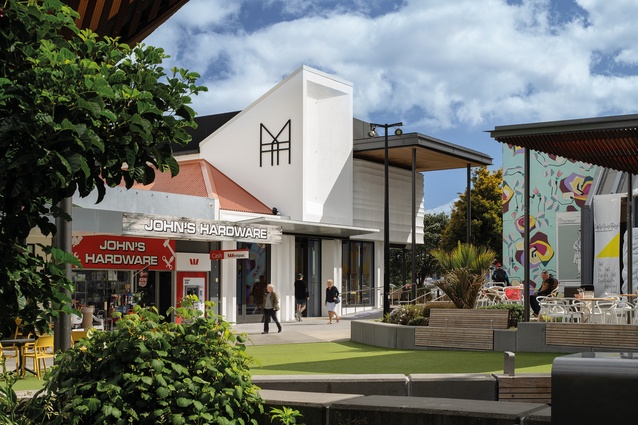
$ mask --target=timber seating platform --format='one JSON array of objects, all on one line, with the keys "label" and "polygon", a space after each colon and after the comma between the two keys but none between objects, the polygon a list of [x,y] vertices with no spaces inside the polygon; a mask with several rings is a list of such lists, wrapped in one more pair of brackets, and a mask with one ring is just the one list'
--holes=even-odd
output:
[{"label": "timber seating platform", "polygon": [[535,403],[551,404],[551,374],[521,374],[516,376],[502,375],[494,375],[498,382],[498,401],[522,402]]},{"label": "timber seating platform", "polygon": [[509,310],[470,309],[430,309],[429,326],[415,327],[415,346],[480,350],[493,350],[494,344],[493,330],[498,329],[507,329],[509,320]]},{"label": "timber seating platform", "polygon": [[548,322],[546,325],[546,345],[559,346],[592,347],[626,349],[638,350],[638,325],[620,324],[575,323]]}]

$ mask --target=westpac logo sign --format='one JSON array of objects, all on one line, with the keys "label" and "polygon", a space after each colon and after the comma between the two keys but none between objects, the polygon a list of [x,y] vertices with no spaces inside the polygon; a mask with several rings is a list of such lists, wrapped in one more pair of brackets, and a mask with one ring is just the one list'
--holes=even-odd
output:
[{"label": "westpac logo sign", "polygon": [[176,271],[211,271],[211,261],[208,253],[203,254],[201,253],[176,253]]}]

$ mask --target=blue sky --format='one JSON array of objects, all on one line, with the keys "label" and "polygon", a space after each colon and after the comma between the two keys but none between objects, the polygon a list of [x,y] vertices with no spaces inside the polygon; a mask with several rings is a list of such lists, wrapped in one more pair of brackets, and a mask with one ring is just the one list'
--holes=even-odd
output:
[{"label": "blue sky", "polygon": [[[499,125],[638,113],[638,3],[634,0],[353,0],[192,0],[145,40],[146,44],[163,47],[171,57],[165,65],[182,67],[202,74],[199,83],[208,86],[209,92],[193,98],[196,112],[205,115],[244,109],[301,65],[309,65],[354,83],[354,117],[373,122],[404,122],[404,132],[418,132],[486,153],[494,159],[494,169],[502,164],[501,146],[485,132]],[[430,209],[449,203],[465,190],[466,178],[465,169],[425,174],[425,208]]]}]

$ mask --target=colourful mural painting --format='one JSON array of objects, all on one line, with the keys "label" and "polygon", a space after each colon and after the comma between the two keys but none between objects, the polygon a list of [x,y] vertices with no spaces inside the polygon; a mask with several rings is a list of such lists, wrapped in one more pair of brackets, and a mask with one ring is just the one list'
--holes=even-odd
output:
[{"label": "colourful mural painting", "polygon": [[[557,244],[556,214],[566,212],[579,212],[584,205],[592,185],[596,167],[591,165],[573,161],[560,157],[536,152],[532,152],[530,156],[530,279],[539,288],[541,283],[540,272],[547,269],[550,273],[557,274],[556,248]],[[511,280],[522,282],[524,277],[524,266],[526,259],[523,249],[524,245],[524,210],[525,206],[524,191],[524,149],[519,147],[503,145],[503,264]]]}]

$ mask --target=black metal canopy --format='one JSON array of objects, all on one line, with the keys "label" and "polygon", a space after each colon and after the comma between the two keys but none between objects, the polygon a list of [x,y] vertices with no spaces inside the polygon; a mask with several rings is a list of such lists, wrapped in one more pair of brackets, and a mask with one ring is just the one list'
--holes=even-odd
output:
[{"label": "black metal canopy", "polygon": [[490,131],[491,136],[499,142],[540,152],[556,155],[573,160],[600,166],[632,174],[638,174],[638,114],[615,116],[514,125],[498,126]]}]

